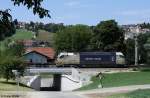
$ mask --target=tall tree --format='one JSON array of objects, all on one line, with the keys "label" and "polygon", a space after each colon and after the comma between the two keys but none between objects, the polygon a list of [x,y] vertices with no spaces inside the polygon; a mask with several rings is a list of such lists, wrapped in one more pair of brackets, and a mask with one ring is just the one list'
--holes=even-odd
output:
[{"label": "tall tree", "polygon": [[23,75],[24,68],[26,67],[24,61],[21,56],[22,56],[22,55],[24,52],[24,48],[21,43],[11,43],[13,44],[9,44],[6,48],[6,49],[2,51],[1,49],[0,52],[0,73],[1,77],[5,78],[7,81],[12,78],[14,78],[14,76],[12,72],[12,70],[18,70]]},{"label": "tall tree", "polygon": [[6,11],[0,11],[0,42],[2,40],[6,37],[8,37],[14,34],[15,32],[15,26],[12,20],[12,18],[10,14],[9,15],[9,10],[4,10]]},{"label": "tall tree", "polygon": [[86,51],[87,48],[90,43],[90,40],[92,32],[90,28],[88,26],[84,25],[77,25],[73,26],[68,26],[64,29],[60,31],[57,34],[56,32],[55,41],[55,47],[58,52],[66,51],[69,52],[73,52]]},{"label": "tall tree", "polygon": [[106,20],[108,21],[103,21],[98,24],[97,25],[94,29],[94,35],[92,39],[92,43],[93,47],[95,50],[104,51],[120,51],[124,52],[125,51],[124,48],[125,50],[124,37],[124,32],[122,28],[120,28],[115,20]]},{"label": "tall tree", "polygon": [[130,65],[133,64],[134,64],[135,60],[135,40],[133,39],[127,39],[126,42],[126,63]]}]

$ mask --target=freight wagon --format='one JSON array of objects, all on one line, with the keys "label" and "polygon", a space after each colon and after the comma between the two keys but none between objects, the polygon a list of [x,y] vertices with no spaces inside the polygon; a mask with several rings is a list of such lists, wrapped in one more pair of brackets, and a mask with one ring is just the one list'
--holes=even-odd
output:
[{"label": "freight wagon", "polygon": [[124,53],[118,52],[85,52],[75,53],[71,53],[63,52],[65,53],[60,53],[57,58],[56,63],[57,65],[62,66],[70,66],[74,65],[80,67],[121,67],[125,66],[125,58],[123,54]]}]

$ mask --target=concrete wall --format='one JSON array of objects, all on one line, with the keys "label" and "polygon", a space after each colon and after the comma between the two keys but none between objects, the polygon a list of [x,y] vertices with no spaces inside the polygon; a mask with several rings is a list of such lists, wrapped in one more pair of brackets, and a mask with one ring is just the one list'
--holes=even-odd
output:
[{"label": "concrete wall", "polygon": [[62,75],[61,80],[61,91],[71,91],[79,88],[82,87],[82,82],[78,80],[75,80],[74,77],[73,79],[71,75]]},{"label": "concrete wall", "polygon": [[28,82],[27,81],[26,85],[38,91],[40,91],[41,83],[41,77],[37,75],[37,76],[30,77],[30,81],[29,79]]},{"label": "concrete wall", "polygon": [[32,59],[32,63],[38,63],[43,64],[47,63],[47,58],[39,54],[32,52],[31,53],[24,55],[24,57],[27,61],[31,61]]},{"label": "concrete wall", "polygon": [[82,83],[79,71],[77,70],[78,69],[72,68],[72,74],[70,75],[62,75],[61,78],[61,91],[71,91],[79,88],[82,87]]}]

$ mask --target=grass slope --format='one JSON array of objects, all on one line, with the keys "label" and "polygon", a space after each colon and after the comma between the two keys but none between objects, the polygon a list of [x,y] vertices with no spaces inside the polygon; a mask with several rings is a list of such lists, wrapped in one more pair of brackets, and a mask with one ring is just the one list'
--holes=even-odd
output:
[{"label": "grass slope", "polygon": [[[0,91],[16,91],[17,90],[17,86],[15,81],[11,80],[8,82],[7,83],[4,79],[0,79]],[[32,91],[32,89],[23,85],[20,84],[19,91]]]},{"label": "grass slope", "polygon": [[31,31],[28,31],[24,29],[18,29],[17,31],[16,29],[16,34],[14,34],[11,38],[15,40],[27,40],[32,39],[33,35]]},{"label": "grass slope", "polygon": [[137,90],[129,93],[121,94],[117,94],[107,97],[110,98],[150,98],[150,89],[146,89],[148,90]]},{"label": "grass slope", "polygon": [[2,41],[0,41],[0,50],[4,50],[5,46],[5,45],[8,41],[9,39],[12,40],[25,40],[32,39],[33,35],[31,31],[28,31],[24,29],[17,29],[15,34],[13,36],[9,37]]},{"label": "grass slope", "polygon": [[41,40],[39,41],[43,40],[41,41],[46,41],[50,43],[52,45],[54,42],[54,38],[53,40],[54,36],[54,33],[45,31],[46,30],[39,30],[36,40]]},{"label": "grass slope", "polygon": [[[128,72],[126,73],[118,73],[108,74],[104,74],[104,77],[102,81],[103,87],[117,87],[122,86],[133,85],[137,85],[150,84],[150,72]],[[98,86],[100,83],[99,78],[95,77],[92,78],[93,83],[90,84],[86,86],[82,87],[79,89],[77,90],[87,90],[94,89],[98,88]]]}]

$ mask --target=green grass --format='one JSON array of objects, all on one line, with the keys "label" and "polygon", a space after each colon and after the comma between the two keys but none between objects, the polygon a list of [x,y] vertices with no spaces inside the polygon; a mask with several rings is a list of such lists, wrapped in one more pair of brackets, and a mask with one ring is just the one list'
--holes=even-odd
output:
[{"label": "green grass", "polygon": [[5,49],[5,45],[8,41],[9,40],[25,40],[32,39],[33,35],[31,31],[28,31],[24,29],[17,29],[15,34],[13,36],[9,37],[2,41],[0,41],[0,50],[4,50]]},{"label": "green grass", "polygon": [[48,73],[42,73],[40,74],[41,78],[53,78],[53,75]]},{"label": "green grass", "polygon": [[150,89],[146,89],[148,90],[138,90],[128,93],[122,94],[118,94],[112,95],[106,98],[150,98]]},{"label": "green grass", "polygon": [[[0,91],[16,91],[17,90],[17,86],[15,81],[11,80],[10,79],[7,83],[6,80],[2,79],[0,79]],[[19,91],[32,91],[32,89],[21,84],[20,83]]]},{"label": "green grass", "polygon": [[[124,73],[118,73],[108,74],[104,74],[104,79],[103,77],[102,83],[103,87],[115,87],[124,86],[133,85],[137,85],[150,84],[150,72],[128,72]],[[80,89],[77,90],[87,90],[94,89],[98,88],[98,86],[100,83],[99,78],[95,77],[92,77],[92,79],[93,83],[90,84],[80,88]]]},{"label": "green grass", "polygon": [[33,35],[31,31],[28,31],[24,29],[18,29],[17,31],[16,29],[16,34],[14,34],[11,38],[15,40],[27,40],[32,39]]}]

